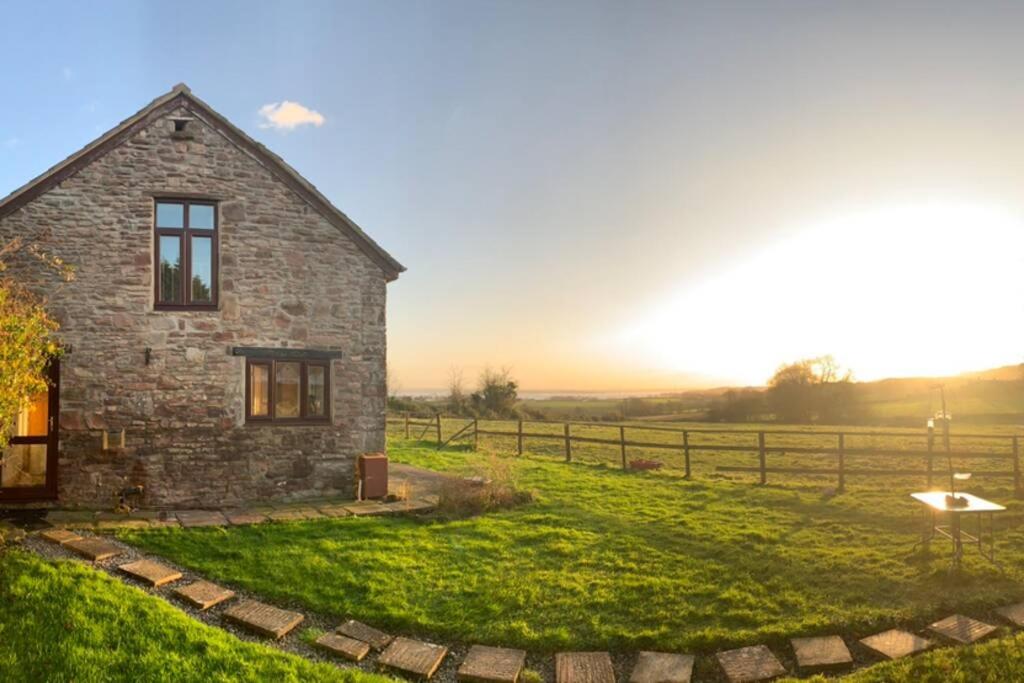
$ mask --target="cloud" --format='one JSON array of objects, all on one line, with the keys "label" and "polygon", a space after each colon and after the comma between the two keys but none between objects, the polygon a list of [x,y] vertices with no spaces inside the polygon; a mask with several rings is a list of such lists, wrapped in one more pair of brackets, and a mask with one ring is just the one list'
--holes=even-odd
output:
[{"label": "cloud", "polygon": [[71,81],[74,77],[74,73],[70,66],[64,66],[61,70],[61,74],[65,81]]},{"label": "cloud", "polygon": [[318,112],[310,109],[298,103],[285,100],[279,103],[273,103],[262,106],[259,110],[259,114],[265,121],[259,127],[288,131],[304,125],[322,126],[326,118]]}]

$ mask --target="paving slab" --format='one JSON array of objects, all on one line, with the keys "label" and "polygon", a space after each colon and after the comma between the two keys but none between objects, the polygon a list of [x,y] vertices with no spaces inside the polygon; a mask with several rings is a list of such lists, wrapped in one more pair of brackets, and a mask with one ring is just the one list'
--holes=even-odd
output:
[{"label": "paving slab", "polygon": [[302,509],[278,509],[268,513],[268,518],[274,521],[298,521],[305,520],[310,518],[306,510]]},{"label": "paving slab", "polygon": [[457,680],[478,683],[516,683],[520,673],[525,663],[526,652],[522,650],[477,645],[473,645],[468,652],[464,661],[457,671]]},{"label": "paving slab", "polygon": [[635,665],[628,683],[690,683],[694,664],[694,657],[689,655],[641,651]]},{"label": "paving slab", "polygon": [[64,547],[68,548],[80,555],[94,561],[101,561],[121,554],[122,550],[117,546],[110,542],[101,538],[93,537],[86,537],[78,540],[74,540],[64,543]]},{"label": "paving slab", "polygon": [[323,505],[316,507],[324,516],[333,518],[350,516],[351,513],[341,504],[334,504],[330,505]]},{"label": "paving slab", "polygon": [[432,510],[437,506],[420,499],[411,499],[409,500],[395,501],[383,504],[388,508],[395,512],[403,513],[422,512]]},{"label": "paving slab", "polygon": [[282,609],[253,600],[245,600],[225,610],[224,617],[240,625],[256,632],[273,638],[280,639],[303,621],[304,616],[296,612]]},{"label": "paving slab", "polygon": [[770,649],[763,645],[757,645],[717,653],[716,657],[729,683],[750,683],[769,680],[786,674],[785,669]]},{"label": "paving slab", "polygon": [[118,566],[119,570],[135,578],[150,584],[151,586],[156,587],[179,580],[183,576],[181,572],[154,561],[144,559]]},{"label": "paving slab", "polygon": [[997,614],[998,614],[1018,627],[1024,627],[1024,602],[1023,602],[1003,607],[995,610]]},{"label": "paving slab", "polygon": [[963,615],[953,615],[929,625],[928,630],[933,633],[962,644],[971,644],[988,636],[996,631],[997,627]]},{"label": "paving slab", "polygon": [[41,532],[40,536],[44,539],[50,542],[60,544],[64,544],[70,541],[79,540],[83,537],[72,531],[67,529],[50,529]]},{"label": "paving slab", "polygon": [[315,640],[317,644],[331,652],[352,661],[359,662],[369,653],[371,648],[367,643],[342,635],[335,633],[328,633]]},{"label": "paving slab", "polygon": [[231,525],[243,525],[258,524],[267,521],[268,517],[262,513],[246,510],[239,510],[235,511],[228,511],[223,514]]},{"label": "paving slab", "polygon": [[344,506],[350,514],[358,516],[367,516],[389,514],[394,510],[381,503],[374,501],[363,501]]},{"label": "paving slab", "polygon": [[392,642],[393,636],[358,621],[350,620],[335,628],[335,632],[368,643],[374,650],[382,650]]},{"label": "paving slab", "polygon": [[189,510],[185,511],[177,511],[175,514],[182,526],[187,528],[217,526],[226,526],[228,522],[225,516],[219,511]]},{"label": "paving slab", "polygon": [[607,652],[566,652],[555,655],[556,683],[615,683],[616,679],[610,656]]},{"label": "paving slab", "polygon": [[932,642],[927,639],[899,629],[893,629],[860,640],[860,643],[873,652],[888,659],[896,659],[915,654],[926,650],[932,646]]},{"label": "paving slab", "polygon": [[52,524],[59,526],[63,526],[65,522],[91,522],[95,520],[96,514],[94,511],[86,510],[52,510],[46,513],[45,519]]},{"label": "paving slab", "polygon": [[435,673],[447,653],[447,648],[443,646],[410,639],[403,637],[396,637],[378,658],[378,665],[421,678],[428,679]]},{"label": "paving slab", "polygon": [[852,656],[841,636],[829,636],[797,638],[791,640],[797,662],[799,668],[806,671],[817,671],[850,666],[853,662]]},{"label": "paving slab", "polygon": [[207,581],[200,580],[175,590],[176,595],[201,610],[205,610],[215,605],[234,597],[235,592]]}]

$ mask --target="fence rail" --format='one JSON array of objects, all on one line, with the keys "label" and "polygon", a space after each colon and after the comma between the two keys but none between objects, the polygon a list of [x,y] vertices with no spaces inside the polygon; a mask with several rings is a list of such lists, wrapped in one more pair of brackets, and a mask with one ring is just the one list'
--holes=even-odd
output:
[{"label": "fence rail", "polygon": [[[931,488],[937,477],[944,481],[945,467],[936,468],[936,460],[954,459],[1008,461],[1012,465],[1006,470],[984,470],[978,475],[1012,478],[1016,496],[1024,496],[1020,458],[1020,435],[975,433],[951,433],[949,450],[937,444],[935,431],[931,427],[926,431],[823,431],[692,428],[614,423],[486,420],[489,424],[511,425],[513,429],[505,430],[481,427],[479,419],[447,418],[461,424],[447,439],[443,439],[442,417],[439,413],[433,418],[387,417],[388,424],[401,424],[407,439],[420,427],[419,440],[433,431],[438,450],[456,441],[471,439],[474,450],[478,449],[480,436],[514,439],[518,456],[523,454],[525,439],[562,443],[565,463],[574,461],[574,444],[585,444],[616,447],[622,468],[629,469],[628,448],[677,452],[681,454],[686,478],[692,477],[692,454],[697,453],[748,453],[757,455],[757,466],[717,464],[717,472],[757,473],[761,484],[767,483],[768,474],[796,474],[835,477],[840,491],[845,489],[847,477],[923,476]],[[849,447],[846,440],[851,437],[921,439],[925,447],[881,448]],[[848,465],[847,457],[862,458],[899,458],[920,460],[921,469],[912,469],[905,466],[873,469]],[[769,465],[768,456],[784,456],[828,457],[830,466],[817,467]],[[769,443],[769,440],[787,436],[834,438],[834,445],[811,446]],[[1002,441],[1006,450],[971,450],[960,446],[953,448],[952,443],[967,440]],[[627,430],[634,432],[676,433],[680,436],[672,443],[640,439],[627,439]],[[617,431],[617,437],[573,434],[572,427]],[[527,425],[561,426],[560,432],[528,431]],[[737,437],[730,443],[700,441],[708,435]],[[738,443],[734,442],[756,435],[756,443]]]}]

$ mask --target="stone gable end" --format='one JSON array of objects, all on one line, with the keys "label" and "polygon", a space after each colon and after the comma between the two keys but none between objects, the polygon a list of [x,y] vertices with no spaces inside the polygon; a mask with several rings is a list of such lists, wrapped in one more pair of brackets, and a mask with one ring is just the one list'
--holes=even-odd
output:
[{"label": "stone gable end", "polygon": [[[353,492],[354,459],[360,452],[384,450],[385,388],[385,273],[346,235],[254,158],[191,110],[180,109],[158,120],[0,221],[0,240],[49,229],[53,236],[49,250],[77,267],[76,281],[60,285],[37,268],[18,266],[12,271],[47,296],[48,308],[61,323],[60,340],[71,349],[61,360],[59,502],[106,507],[120,488],[142,483],[146,505],[200,506]],[[158,195],[217,200],[219,224],[219,307],[210,311],[154,311],[154,203]],[[234,346],[333,350],[342,355],[331,362],[332,419],[325,425],[245,424],[245,358],[231,355]],[[102,448],[102,431],[125,432],[125,447]],[[188,140],[174,133],[174,119],[187,117]]]}]

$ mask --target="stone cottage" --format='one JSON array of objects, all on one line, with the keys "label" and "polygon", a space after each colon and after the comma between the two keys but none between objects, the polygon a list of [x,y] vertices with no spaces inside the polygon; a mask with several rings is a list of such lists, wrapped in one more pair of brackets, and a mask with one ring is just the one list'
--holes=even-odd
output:
[{"label": "stone cottage", "polygon": [[141,503],[152,506],[219,506],[252,501],[354,493],[356,455],[385,449],[385,286],[405,269],[297,172],[180,85],[92,143],[0,201],[0,241],[49,233],[48,251],[77,266],[76,281],[62,285],[35,263],[17,261],[11,270],[47,298],[47,307],[59,322],[64,354],[51,366],[52,388],[19,417],[0,472],[0,505],[45,500],[68,506],[107,507],[127,487],[142,486]]}]

